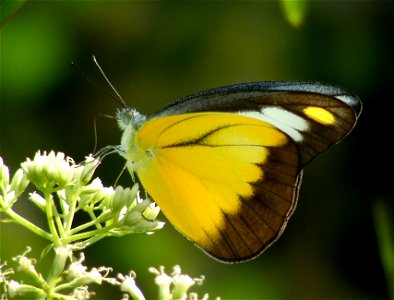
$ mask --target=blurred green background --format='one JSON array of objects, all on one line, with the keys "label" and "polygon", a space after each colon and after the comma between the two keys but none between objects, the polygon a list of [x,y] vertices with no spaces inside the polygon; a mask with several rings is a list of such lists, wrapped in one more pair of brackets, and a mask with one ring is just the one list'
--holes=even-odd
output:
[{"label": "blurred green background", "polygon": [[[204,286],[193,289],[200,293],[209,292],[211,297],[220,296],[224,299],[290,298],[383,299],[388,298],[388,286],[380,260],[372,210],[379,199],[384,206],[383,211],[392,215],[393,205],[392,146],[393,78],[393,1],[309,1],[303,24],[297,28],[289,24],[280,4],[275,1],[185,2],[131,1],[32,1],[22,7],[0,30],[1,58],[0,154],[13,172],[26,157],[32,157],[37,150],[55,150],[64,152],[79,162],[94,149],[94,124],[97,119],[98,147],[119,144],[121,134],[114,120],[101,116],[114,114],[118,105],[103,92],[89,84],[82,75],[68,65],[72,61],[101,87],[108,89],[90,58],[94,53],[110,79],[128,104],[143,113],[150,114],[177,98],[213,87],[245,82],[269,80],[317,80],[343,85],[359,95],[365,107],[355,131],[339,145],[313,162],[306,170],[297,209],[281,239],[256,260],[236,265],[221,264],[210,258],[179,234],[167,223],[164,229],[151,236],[143,235],[106,239],[90,247],[86,253],[89,266],[110,265],[116,272],[136,271],[138,284],[150,300],[158,294],[148,267],[164,265],[169,272],[174,264],[180,264],[183,271],[193,276],[206,275]],[[45,243],[25,230],[11,224],[1,224],[0,259],[5,260],[24,251],[27,243],[33,247],[33,254],[38,257]],[[106,185],[112,185],[124,165],[123,159],[115,155],[106,159],[97,172]],[[96,289],[99,298],[120,298],[120,291],[105,286]],[[43,225],[42,215],[26,206],[21,199],[20,210]],[[124,186],[131,185],[129,177],[124,176],[121,181]]]}]

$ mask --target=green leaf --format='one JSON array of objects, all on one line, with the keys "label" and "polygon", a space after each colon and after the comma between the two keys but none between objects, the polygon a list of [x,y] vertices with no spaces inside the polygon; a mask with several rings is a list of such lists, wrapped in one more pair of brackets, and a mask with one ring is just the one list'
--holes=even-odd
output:
[{"label": "green leaf", "polygon": [[394,277],[394,269],[393,248],[393,244],[392,219],[390,213],[390,209],[383,199],[377,198],[373,203],[372,210],[375,227],[381,259],[382,263],[385,273],[391,298],[394,299],[394,289],[392,284]]},{"label": "green leaf", "polygon": [[287,20],[292,26],[297,28],[301,26],[305,18],[309,5],[309,1],[307,0],[282,0],[280,1],[282,9],[284,15]]},{"label": "green leaf", "polygon": [[0,0],[0,28],[4,26],[7,22],[11,20],[21,8],[28,0]]}]

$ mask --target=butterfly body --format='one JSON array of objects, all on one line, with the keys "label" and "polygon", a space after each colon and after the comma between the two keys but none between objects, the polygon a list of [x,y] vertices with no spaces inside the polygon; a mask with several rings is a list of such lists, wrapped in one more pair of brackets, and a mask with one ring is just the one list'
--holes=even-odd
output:
[{"label": "butterfly body", "polygon": [[319,154],[338,142],[351,131],[361,111],[361,103],[356,96],[341,88],[319,83],[285,82],[258,82],[214,89],[192,95],[174,102],[149,118],[145,118],[133,109],[122,109],[117,116],[123,134],[120,154],[126,158],[129,171],[136,174],[147,191],[158,204],[168,219],[179,231],[212,256],[223,261],[241,261],[255,257],[273,243],[282,233],[296,206],[303,167]]}]

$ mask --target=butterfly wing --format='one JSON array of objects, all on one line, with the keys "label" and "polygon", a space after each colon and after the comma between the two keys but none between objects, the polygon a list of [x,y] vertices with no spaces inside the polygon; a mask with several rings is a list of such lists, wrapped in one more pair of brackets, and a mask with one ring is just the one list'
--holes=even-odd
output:
[{"label": "butterfly wing", "polygon": [[132,142],[135,146],[129,155],[131,160],[138,161],[136,172],[144,187],[159,205],[170,222],[182,233],[215,258],[225,261],[240,261],[252,258],[267,248],[281,235],[296,205],[303,167],[317,155],[339,141],[351,131],[361,110],[361,105],[357,97],[336,87],[306,83],[254,83],[215,89],[185,98],[165,108],[141,126]]},{"label": "butterfly wing", "polygon": [[[194,112],[214,112],[254,113],[254,117],[265,119],[269,122],[273,122],[298,142],[302,162],[305,166],[317,155],[343,139],[353,128],[362,109],[362,104],[359,98],[353,93],[341,87],[317,82],[283,82],[273,81],[271,82],[260,82],[240,84],[213,89],[194,94],[181,99],[163,108],[152,118],[171,115]],[[313,111],[314,108],[319,108],[322,114],[330,115],[332,121],[319,117],[319,111]],[[309,115],[305,113],[309,107]]]}]

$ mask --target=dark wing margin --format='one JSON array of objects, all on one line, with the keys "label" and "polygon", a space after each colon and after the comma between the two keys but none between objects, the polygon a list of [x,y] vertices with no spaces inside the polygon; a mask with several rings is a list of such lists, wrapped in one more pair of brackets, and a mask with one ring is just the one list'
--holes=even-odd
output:
[{"label": "dark wing margin", "polygon": [[[279,105],[278,101],[282,104],[286,104],[278,100],[278,95],[299,94],[319,95],[334,99],[352,108],[357,118],[362,111],[362,104],[358,97],[353,93],[342,87],[319,82],[292,82],[268,81],[266,82],[259,82],[239,84],[216,88],[197,93],[191,95],[180,99],[168,105],[151,117],[156,117],[186,113],[195,112],[217,111],[218,112],[234,112],[256,110],[258,107],[266,105]],[[287,104],[291,104],[291,100],[287,100]]]},{"label": "dark wing margin", "polygon": [[290,142],[285,148],[280,151],[273,151],[268,162],[263,166],[264,176],[261,180],[252,184],[254,192],[253,197],[246,199],[242,199],[241,209],[237,214],[231,215],[226,215],[226,226],[221,230],[221,234],[219,239],[214,240],[212,249],[205,251],[217,259],[224,262],[239,262],[252,259],[263,252],[281,236],[286,226],[296,207],[302,176],[302,172],[298,167],[297,157],[293,155],[295,144]]}]

